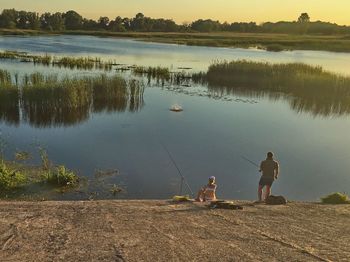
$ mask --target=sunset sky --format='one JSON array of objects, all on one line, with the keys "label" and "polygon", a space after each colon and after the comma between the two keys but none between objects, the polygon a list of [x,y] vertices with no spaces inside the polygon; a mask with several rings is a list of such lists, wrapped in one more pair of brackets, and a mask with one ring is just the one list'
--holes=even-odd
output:
[{"label": "sunset sky", "polygon": [[350,0],[261,0],[172,0],[174,1],[166,0],[60,0],[56,1],[46,0],[0,0],[0,8],[14,8],[19,10],[36,11],[41,13],[45,11],[53,12],[60,11],[75,10],[85,17],[97,19],[100,16],[107,16],[113,18],[117,16],[128,17],[133,17],[136,13],[141,12],[148,16],[156,18],[163,17],[172,19],[179,23],[192,21],[199,18],[210,18],[216,20],[232,22],[235,21],[242,21],[246,22],[253,21],[259,22],[289,20],[287,21],[296,20],[299,14],[303,12],[308,12],[312,21],[318,20],[334,22],[342,24],[350,25]]}]

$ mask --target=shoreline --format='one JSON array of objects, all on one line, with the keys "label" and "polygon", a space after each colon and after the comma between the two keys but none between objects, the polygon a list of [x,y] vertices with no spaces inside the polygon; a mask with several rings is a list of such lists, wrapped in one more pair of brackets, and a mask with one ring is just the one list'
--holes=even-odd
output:
[{"label": "shoreline", "polygon": [[249,204],[245,201],[234,201],[244,206],[243,210],[210,209],[199,203],[176,203],[164,200],[102,200],[100,201],[54,201],[34,202],[0,201],[0,209],[1,215],[0,228],[2,251],[0,257],[2,261],[16,260],[35,261],[45,260],[62,261],[174,261],[198,261],[269,261],[273,260],[286,261],[292,259],[300,261],[344,261],[350,259],[350,229],[344,227],[350,220],[350,205],[328,205],[304,202],[291,202],[281,206],[255,205]]},{"label": "shoreline", "polygon": [[134,39],[140,41],[148,42],[194,46],[220,47],[227,48],[245,48],[243,49],[256,48],[274,52],[300,50],[338,52],[350,53],[350,38],[346,35],[299,35],[283,34],[261,33],[234,33],[226,32],[204,33],[190,32],[192,33],[150,32],[119,32],[97,31],[73,31],[55,32],[36,30],[22,30],[0,29],[0,36],[37,36],[46,35],[50,36],[61,35],[81,35],[101,37],[122,38]]}]

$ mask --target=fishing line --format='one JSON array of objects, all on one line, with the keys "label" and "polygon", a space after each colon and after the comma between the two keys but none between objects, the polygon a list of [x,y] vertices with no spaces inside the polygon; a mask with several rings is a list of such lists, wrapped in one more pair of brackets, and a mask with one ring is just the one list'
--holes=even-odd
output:
[{"label": "fishing line", "polygon": [[159,142],[167,153],[170,159],[177,170],[181,178],[180,193],[181,196],[182,192],[183,183],[185,183],[185,184],[189,190],[192,196],[194,194],[191,188],[186,179],[182,173],[180,168],[179,167],[176,163],[176,162],[170,152],[162,141],[159,138]]}]

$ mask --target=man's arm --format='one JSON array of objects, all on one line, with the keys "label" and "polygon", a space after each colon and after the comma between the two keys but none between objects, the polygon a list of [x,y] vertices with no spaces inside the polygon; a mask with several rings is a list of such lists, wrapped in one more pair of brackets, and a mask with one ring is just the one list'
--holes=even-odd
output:
[{"label": "man's arm", "polygon": [[259,172],[262,172],[263,168],[263,160],[260,164],[260,167]]},{"label": "man's arm", "polygon": [[275,179],[277,179],[279,175],[279,164],[280,163],[276,162],[275,173]]}]

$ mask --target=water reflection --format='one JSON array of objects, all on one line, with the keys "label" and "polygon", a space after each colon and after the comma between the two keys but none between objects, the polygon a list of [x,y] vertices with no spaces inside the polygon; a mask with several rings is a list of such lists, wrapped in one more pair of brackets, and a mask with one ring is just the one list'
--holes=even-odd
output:
[{"label": "water reflection", "polygon": [[26,84],[20,87],[0,87],[0,120],[6,123],[17,125],[24,122],[36,127],[69,126],[88,120],[91,113],[108,112],[122,112],[126,111],[135,112],[141,109],[144,103],[143,98],[144,88],[141,82],[134,80],[128,81],[119,77],[109,77],[104,74],[96,78],[71,79],[59,80],[53,83],[47,83],[48,79],[52,80],[53,78],[36,79],[34,85],[32,80],[28,81]]},{"label": "water reflection", "polygon": [[259,88],[253,88],[231,87],[215,86],[208,84],[208,89],[213,97],[223,97],[228,95],[232,95],[253,98],[267,98],[273,101],[277,101],[282,99],[287,102],[292,110],[298,113],[305,113],[313,115],[315,117],[338,117],[350,114],[350,96],[345,93],[343,94],[335,92],[331,94],[327,92],[317,92],[311,95],[307,92],[295,94],[287,94],[278,92],[274,92],[266,90],[262,90]]},{"label": "water reflection", "polygon": [[4,121],[8,124],[12,124],[16,125],[18,124],[20,119],[19,98],[19,90],[15,88],[0,88],[0,121]]}]

